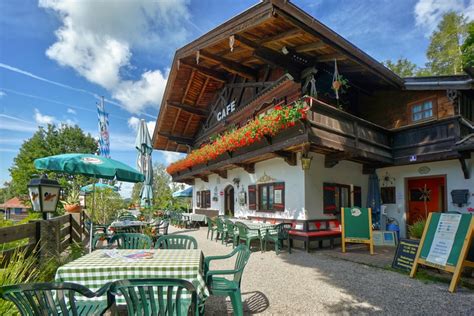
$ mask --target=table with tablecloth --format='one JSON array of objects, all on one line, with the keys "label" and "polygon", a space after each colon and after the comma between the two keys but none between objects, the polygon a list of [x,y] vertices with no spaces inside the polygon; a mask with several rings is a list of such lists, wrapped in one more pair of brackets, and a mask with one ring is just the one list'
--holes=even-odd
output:
[{"label": "table with tablecloth", "polygon": [[204,222],[206,225],[207,223],[207,219],[206,215],[201,214],[189,213],[182,213],[182,215],[187,217],[190,221],[197,222]]},{"label": "table with tablecloth", "polygon": [[[183,250],[159,249],[147,250],[147,252],[153,252],[153,257],[148,259],[136,259],[116,258],[109,256],[111,250],[97,250],[91,253],[60,267],[57,271],[55,279],[58,282],[72,282],[87,286],[91,291],[96,291],[108,282],[124,279],[157,278],[173,278],[186,280],[194,284],[197,290],[197,294],[201,301],[205,299],[209,294],[202,272],[203,258],[202,251],[197,249]],[[145,250],[112,250],[122,256],[130,255]]]},{"label": "table with tablecloth", "polygon": [[267,232],[268,231],[272,233],[274,232],[274,228],[276,225],[274,224],[261,222],[257,222],[248,220],[235,218],[231,218],[230,220],[235,224],[236,222],[240,222],[246,225],[250,230],[259,231],[261,236],[265,236]]}]

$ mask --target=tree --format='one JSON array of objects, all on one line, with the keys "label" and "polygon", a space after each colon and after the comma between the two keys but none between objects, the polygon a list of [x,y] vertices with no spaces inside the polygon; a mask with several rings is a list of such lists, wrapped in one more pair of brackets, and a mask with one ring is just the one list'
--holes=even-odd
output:
[{"label": "tree", "polygon": [[474,22],[472,22],[468,24],[467,31],[468,34],[465,40],[461,49],[462,53],[462,59],[463,67],[467,68],[470,67],[474,67]]},{"label": "tree", "polygon": [[111,222],[117,216],[117,211],[121,209],[126,208],[124,201],[118,192],[116,192],[109,188],[103,189],[96,189],[95,196],[95,208],[93,209],[94,202],[92,193],[88,194],[86,198],[86,204],[89,211],[88,214],[91,216],[94,223],[107,224]]},{"label": "tree", "polygon": [[388,68],[394,72],[401,77],[412,77],[416,75],[417,71],[417,65],[413,63],[406,58],[400,58],[395,62],[394,62],[390,60],[386,60],[386,61],[382,63]]},{"label": "tree", "polygon": [[[97,150],[97,141],[89,134],[86,135],[78,126],[72,126],[64,125],[57,127],[54,125],[49,125],[45,128],[39,127],[38,131],[29,139],[22,144],[18,154],[14,159],[13,166],[9,169],[11,177],[11,194],[15,196],[22,196],[27,194],[27,185],[32,178],[40,173],[33,165],[33,161],[38,158],[54,155],[68,153],[95,153]],[[76,185],[83,185],[90,183],[91,179],[88,179],[82,176],[73,176],[66,174],[52,173],[48,173],[48,177],[57,179],[62,186],[66,188],[70,187],[73,179]]]},{"label": "tree", "polygon": [[427,50],[427,58],[428,60],[427,67],[433,75],[443,75],[458,74],[462,73],[462,67],[461,46],[467,35],[467,22],[463,15],[456,14],[455,12],[449,12],[444,15],[438,26],[437,30],[432,33],[430,40],[430,44]]}]

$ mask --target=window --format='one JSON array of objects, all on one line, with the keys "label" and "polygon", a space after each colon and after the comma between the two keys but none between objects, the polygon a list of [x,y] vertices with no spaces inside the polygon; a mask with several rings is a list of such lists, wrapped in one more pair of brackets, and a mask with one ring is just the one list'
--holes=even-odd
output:
[{"label": "window", "polygon": [[411,118],[412,122],[415,122],[425,120],[433,117],[434,115],[433,101],[432,100],[429,100],[411,105]]},{"label": "window", "polygon": [[350,185],[339,184],[331,183],[323,183],[323,212],[326,214],[339,214],[342,207],[349,207],[356,206],[361,207],[361,188],[357,186],[353,186],[353,190],[351,193],[351,189]]},{"label": "window", "polygon": [[252,206],[256,204],[258,205],[258,211],[284,211],[285,207],[284,200],[284,182],[279,182],[277,183],[267,183],[258,185],[258,190],[257,194],[255,194],[258,198],[258,203],[255,203],[253,199],[255,186],[249,186],[249,209],[253,209]]},{"label": "window", "polygon": [[199,191],[197,192],[196,201],[197,207],[208,208],[212,207],[211,206],[211,197],[210,190],[207,190],[203,191]]},{"label": "window", "polygon": [[380,193],[381,191],[381,196],[382,204],[395,204],[396,202],[396,191],[395,187],[382,187]]}]

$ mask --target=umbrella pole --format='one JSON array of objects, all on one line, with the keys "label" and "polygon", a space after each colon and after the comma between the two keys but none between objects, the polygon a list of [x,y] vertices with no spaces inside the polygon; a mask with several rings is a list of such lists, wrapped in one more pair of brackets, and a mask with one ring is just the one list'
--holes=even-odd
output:
[{"label": "umbrella pole", "polygon": [[89,249],[89,253],[93,252],[92,251],[92,247],[93,231],[93,213],[95,209],[95,184],[96,180],[94,176],[93,191],[93,205],[90,217],[91,226],[90,227],[90,234]]}]

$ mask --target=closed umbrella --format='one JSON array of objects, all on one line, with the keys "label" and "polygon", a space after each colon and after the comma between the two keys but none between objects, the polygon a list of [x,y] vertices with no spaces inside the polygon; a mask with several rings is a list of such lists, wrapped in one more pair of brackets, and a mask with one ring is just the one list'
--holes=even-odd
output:
[{"label": "closed umbrella", "polygon": [[[71,174],[79,174],[95,178],[110,179],[127,182],[140,182],[144,181],[144,175],[131,167],[123,163],[116,160],[90,154],[86,154],[72,153],[52,156],[36,159],[34,165],[36,169],[40,169]],[[92,212],[94,211],[95,205],[95,184],[93,184],[94,203]],[[92,243],[92,220],[91,223],[90,243]]]},{"label": "closed umbrella", "polygon": [[379,182],[377,175],[374,173],[369,176],[368,194],[367,199],[367,207],[372,208],[372,222],[376,228],[380,228],[381,212],[381,198]]},{"label": "closed umbrella", "polygon": [[151,140],[145,120],[141,119],[135,144],[135,146],[138,152],[137,162],[138,168],[145,176],[145,180],[140,193],[141,203],[140,203],[142,207],[150,206],[153,198],[153,191],[152,187],[153,181],[153,170],[152,165],[151,154],[153,149]]}]

